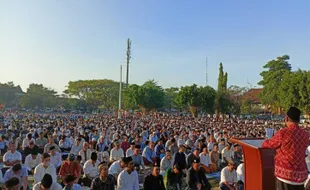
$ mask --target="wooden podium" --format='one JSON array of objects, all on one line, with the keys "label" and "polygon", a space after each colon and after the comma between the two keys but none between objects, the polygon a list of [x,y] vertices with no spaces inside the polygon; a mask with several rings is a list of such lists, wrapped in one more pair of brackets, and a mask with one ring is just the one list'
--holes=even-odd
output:
[{"label": "wooden podium", "polygon": [[262,143],[265,139],[249,138],[237,138],[230,141],[238,144],[243,148],[244,162],[244,184],[245,190],[275,190],[276,186],[275,182],[274,169],[274,158],[275,152],[273,149],[261,148]]}]

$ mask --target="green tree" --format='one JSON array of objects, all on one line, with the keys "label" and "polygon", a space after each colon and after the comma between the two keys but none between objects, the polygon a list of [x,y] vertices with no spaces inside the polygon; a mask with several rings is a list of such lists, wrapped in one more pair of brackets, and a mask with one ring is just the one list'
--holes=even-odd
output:
[{"label": "green tree", "polygon": [[23,92],[20,86],[14,86],[16,85],[12,82],[8,82],[6,83],[0,83],[0,104],[4,104],[7,107],[14,107],[18,106],[18,103],[21,95],[23,95]]},{"label": "green tree", "polygon": [[240,114],[241,112],[241,107],[243,102],[242,97],[243,99],[243,94],[248,91],[248,88],[246,87],[242,87],[234,85],[231,85],[226,91],[230,104],[230,108],[229,112],[235,114]]},{"label": "green tree", "polygon": [[165,107],[169,109],[170,111],[173,108],[178,108],[178,106],[176,102],[176,98],[179,91],[179,88],[175,87],[169,87],[171,88],[167,88],[164,90],[165,96],[164,103]]},{"label": "green tree", "polygon": [[129,86],[124,92],[124,97],[125,107],[128,108],[133,108],[137,106],[145,111],[147,111],[155,109],[162,108],[164,104],[164,98],[165,96],[164,91],[161,86],[158,85],[156,81],[152,80],[150,80],[146,82],[141,86],[135,85],[129,85]]},{"label": "green tree", "polygon": [[215,101],[216,108],[216,112],[217,116],[220,112],[224,113],[229,112],[231,106],[231,102],[229,101],[229,97],[226,91],[227,90],[228,72],[224,73],[223,65],[224,64],[220,63],[219,68],[218,84],[217,95]]},{"label": "green tree", "polygon": [[199,93],[199,98],[201,109],[202,111],[213,114],[215,110],[215,104],[216,94],[217,96],[215,89],[209,86],[205,86],[207,87],[199,87],[198,91]]},{"label": "green tree", "polygon": [[20,103],[22,107],[29,108],[38,108],[43,109],[47,107],[54,107],[58,106],[57,103],[57,92],[53,90],[43,86],[42,84],[30,84],[27,90],[27,93],[21,97],[21,99]]},{"label": "green tree", "polygon": [[277,57],[277,59],[269,61],[263,68],[268,70],[260,73],[263,79],[258,83],[258,84],[263,86],[263,90],[259,96],[263,104],[268,105],[279,107],[281,106],[281,101],[279,96],[281,84],[283,79],[285,75],[288,75],[291,71],[291,65],[288,63],[289,57],[288,55],[284,55],[280,57]]},{"label": "green tree", "polygon": [[252,102],[248,100],[243,100],[241,106],[241,113],[243,114],[247,114],[252,113]]},{"label": "green tree", "polygon": [[102,80],[88,80],[70,81],[68,84],[67,89],[63,92],[66,94],[70,96],[70,97],[74,97],[79,99],[85,101],[89,108],[92,109],[96,109],[100,108],[102,109],[113,110],[117,109],[118,103],[119,83],[112,80],[104,79]]},{"label": "green tree", "polygon": [[299,70],[298,71],[292,72],[288,72],[284,74],[279,88],[279,92],[278,94],[280,106],[286,110],[291,106],[295,106],[301,108],[305,113],[309,113],[310,103],[310,93],[309,84],[310,80],[309,76],[309,72],[305,71]]},{"label": "green tree", "polygon": [[201,100],[200,91],[196,84],[194,84],[190,86],[181,87],[181,88],[177,96],[177,100],[178,104],[183,106],[185,108],[189,108],[190,111],[194,117],[197,117],[198,113],[198,110],[201,105]]}]

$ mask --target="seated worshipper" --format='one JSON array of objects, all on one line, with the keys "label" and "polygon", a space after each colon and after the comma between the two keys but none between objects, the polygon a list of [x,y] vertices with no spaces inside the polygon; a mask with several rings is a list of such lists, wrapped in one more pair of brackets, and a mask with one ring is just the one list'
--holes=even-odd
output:
[{"label": "seated worshipper", "polygon": [[227,166],[229,161],[233,161],[233,152],[231,150],[231,144],[229,143],[228,142],[226,146],[222,151],[222,164],[225,166]]},{"label": "seated worshipper", "polygon": [[133,160],[135,167],[138,173],[140,171],[140,167],[142,167],[144,171],[145,167],[144,163],[143,158],[140,153],[141,152],[141,148],[140,145],[136,145],[134,151],[133,155],[131,156]]},{"label": "seated worshipper", "polygon": [[179,190],[183,189],[182,182],[183,175],[182,168],[176,164],[171,168],[166,171],[164,177],[164,182],[166,190]]},{"label": "seated worshipper", "polygon": [[203,147],[203,151],[204,152],[200,153],[199,157],[200,156],[201,165],[205,172],[206,173],[211,173],[216,171],[216,168],[214,167],[215,166],[210,164],[210,159],[208,151],[208,149],[206,146],[204,149]]},{"label": "seated worshipper", "polygon": [[305,159],[307,165],[308,173],[310,173],[310,154],[308,154],[308,155]]},{"label": "seated worshipper", "polygon": [[114,147],[110,152],[110,162],[112,162],[112,163],[116,161],[122,159],[120,158],[124,157],[124,152],[122,148],[120,148],[120,145],[118,141],[115,141],[114,143]]},{"label": "seated worshipper", "polygon": [[54,182],[57,182],[56,168],[49,162],[51,162],[50,155],[47,153],[43,153],[42,158],[42,163],[37,166],[34,171],[34,183],[37,183],[41,181],[45,174],[50,174],[52,177]]},{"label": "seated worshipper", "polygon": [[124,140],[125,141],[121,142],[120,146],[123,150],[123,153],[126,153],[130,146],[129,142],[128,141],[128,136],[124,135]]},{"label": "seated worshipper", "polygon": [[4,176],[3,181],[5,183],[9,180],[15,177],[19,179],[19,189],[27,190],[28,186],[28,173],[26,168],[24,167],[19,163],[18,163],[14,165],[10,169],[6,171]]},{"label": "seated worshipper", "polygon": [[4,139],[6,138],[0,134],[0,155],[2,155],[7,151],[7,147],[8,141]]},{"label": "seated worshipper", "polygon": [[157,160],[161,160],[165,153],[165,147],[162,140],[160,139],[157,143],[157,145],[155,147],[155,152]]},{"label": "seated worshipper", "polygon": [[156,132],[154,132],[150,135],[149,140],[149,141],[155,143],[159,140],[157,134],[156,136]]},{"label": "seated worshipper", "polygon": [[99,152],[103,152],[107,150],[108,147],[107,142],[102,136],[101,138],[100,136],[99,141],[96,146],[96,150]]},{"label": "seated worshipper", "polygon": [[173,156],[177,151],[178,153],[179,146],[178,148],[176,140],[174,137],[171,141],[171,144],[168,148],[168,150],[170,150]]},{"label": "seated worshipper", "polygon": [[91,159],[85,162],[83,169],[84,173],[83,180],[82,178],[82,183],[86,186],[90,187],[91,183],[93,179],[99,176],[98,165],[99,165],[99,161],[97,159],[97,153],[93,152],[91,155]]},{"label": "seated worshipper", "polygon": [[234,159],[233,160],[236,166],[237,168],[241,162],[242,158],[242,151],[241,153],[240,148],[238,144],[234,144],[234,148],[233,157]]},{"label": "seated worshipper", "polygon": [[113,175],[115,179],[117,179],[119,174],[122,172],[125,167],[125,165],[124,161],[125,161],[124,157],[120,160],[115,162],[110,166],[108,171],[110,175]]},{"label": "seated worshipper", "polygon": [[100,162],[104,162],[109,163],[110,159],[109,153],[106,151],[102,152],[98,152],[98,159]]},{"label": "seated worshipper", "polygon": [[50,156],[51,164],[55,166],[56,170],[57,172],[62,163],[62,157],[60,153],[56,151],[55,147],[53,146],[51,146],[50,149],[50,154],[49,152]]},{"label": "seated worshipper", "polygon": [[175,152],[174,161],[173,165],[178,164],[182,169],[183,170],[185,169],[187,165],[186,160],[186,155],[184,153],[184,147],[182,144],[179,148],[179,150],[176,154]]},{"label": "seated worshipper", "polygon": [[35,144],[39,147],[40,153],[43,153],[45,145],[49,142],[48,141],[44,136],[44,133],[42,132],[40,132],[39,136],[36,140]]},{"label": "seated worshipper", "polygon": [[80,154],[78,153],[82,150],[82,146],[81,139],[80,137],[76,139],[75,142],[75,143],[72,147],[70,153],[76,155]]},{"label": "seated worshipper", "polygon": [[[188,187],[189,190],[211,190],[211,185],[208,180],[205,174],[205,170],[201,167],[200,166],[200,162],[202,162],[198,159],[194,159],[192,165],[192,167],[187,171],[186,180]],[[206,149],[208,149],[207,147]]]},{"label": "seated worshipper", "polygon": [[92,152],[90,148],[89,150],[88,143],[86,142],[83,143],[83,147],[82,149],[79,153],[78,156],[79,154],[82,158],[81,163],[83,164],[88,160],[91,158],[91,154]]},{"label": "seated worshipper", "polygon": [[145,178],[143,186],[143,189],[148,190],[166,190],[165,185],[164,187],[163,177],[164,176],[160,175],[160,168],[156,165],[155,165],[152,170],[152,173]]},{"label": "seated worshipper", "polygon": [[187,156],[187,169],[189,169],[192,165],[194,159],[200,159],[199,155],[200,151],[199,148],[195,148],[194,151]]},{"label": "seated worshipper", "polygon": [[30,141],[33,140],[31,141],[35,142],[35,139],[33,138],[31,133],[28,133],[26,138],[23,140],[22,147],[23,149],[27,147],[28,146]]},{"label": "seated worshipper", "polygon": [[172,160],[173,162],[172,157],[170,150],[167,150],[165,156],[161,159],[160,166],[160,171],[161,169],[160,173],[163,175],[168,169],[172,168],[173,165]]},{"label": "seated worshipper", "polygon": [[49,153],[50,149],[50,147],[54,146],[57,152],[58,151],[60,154],[61,152],[61,151],[58,145],[54,143],[54,138],[50,137],[49,139],[48,137],[48,142],[45,146],[44,149],[44,153]]},{"label": "seated worshipper", "polygon": [[149,165],[151,165],[158,160],[156,160],[156,155],[154,149],[154,143],[152,142],[150,142],[148,146],[144,149],[142,154],[143,158],[144,164],[148,166]]},{"label": "seated worshipper", "polygon": [[125,169],[120,173],[117,179],[117,184],[118,190],[139,190],[139,179],[137,171],[135,171],[135,167],[131,157],[125,157],[123,160],[125,165]]},{"label": "seated worshipper", "polygon": [[229,161],[227,166],[226,167],[222,169],[221,174],[220,189],[222,190],[226,190],[237,189],[237,175],[235,169],[235,165],[233,161]]},{"label": "seated worshipper", "polygon": [[130,144],[130,148],[128,149],[127,149],[126,153],[126,157],[129,157],[133,155],[135,147],[135,143],[133,140]]},{"label": "seated worshipper", "polygon": [[75,155],[70,153],[66,161],[63,161],[62,165],[60,166],[59,175],[63,183],[64,183],[66,176],[71,175],[72,175],[77,179],[77,183],[81,175],[81,168],[80,164],[76,161],[75,160]]},{"label": "seated worshipper", "polygon": [[19,188],[20,183],[19,178],[15,177],[13,177],[7,181],[2,185],[2,189],[5,190],[20,190],[20,186]]},{"label": "seated worshipper", "polygon": [[39,153],[35,150],[33,150],[31,154],[26,157],[24,166],[27,168],[28,172],[28,174],[32,175],[33,173],[34,175],[34,171],[35,167],[37,167],[41,162],[41,154],[37,154]]},{"label": "seated worshipper", "polygon": [[10,142],[9,145],[9,150],[4,154],[3,158],[4,168],[2,168],[2,172],[5,173],[6,170],[14,165],[18,163],[21,163],[22,161],[22,157],[21,153],[16,150],[16,147],[14,142]]},{"label": "seated worshipper", "polygon": [[59,146],[62,152],[70,152],[71,148],[71,143],[69,138],[64,135],[62,135],[60,140],[59,142]]},{"label": "seated worshipper", "polygon": [[104,163],[100,163],[98,166],[99,177],[94,178],[91,184],[90,190],[97,190],[101,189],[108,190],[115,190],[116,180],[113,175],[109,175],[108,170],[108,166],[107,164],[103,162]]},{"label": "seated worshipper", "polygon": [[222,152],[225,147],[225,139],[221,139],[219,145],[218,144],[219,149],[220,159],[222,159]]},{"label": "seated worshipper", "polygon": [[238,187],[238,190],[243,190],[244,188],[244,168],[243,159],[240,160],[241,162],[237,168],[236,173],[237,173],[237,177],[238,183],[237,181],[238,185],[237,183]]},{"label": "seated worshipper", "polygon": [[59,184],[55,182],[53,182],[53,179],[51,175],[47,174],[45,174],[41,181],[42,182],[37,183],[33,186],[32,190],[62,190],[62,186]]},{"label": "seated worshipper", "polygon": [[24,158],[31,154],[33,151],[39,152],[39,147],[33,143],[35,142],[31,140],[30,139],[29,144],[26,148],[24,148],[23,154]]},{"label": "seated worshipper", "polygon": [[64,180],[64,185],[66,186],[62,189],[65,190],[82,190],[82,188],[79,184],[75,183],[78,179],[73,175],[67,175]]},{"label": "seated worshipper", "polygon": [[210,165],[212,165],[212,167],[216,170],[214,171],[218,171],[220,166],[220,163],[218,149],[218,144],[214,144],[212,151],[209,153],[210,159]]}]

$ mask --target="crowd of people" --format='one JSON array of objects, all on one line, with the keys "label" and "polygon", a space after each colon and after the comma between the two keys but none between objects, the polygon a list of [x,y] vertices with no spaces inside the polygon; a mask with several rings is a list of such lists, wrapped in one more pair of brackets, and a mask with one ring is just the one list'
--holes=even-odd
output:
[{"label": "crowd of people", "polygon": [[[209,116],[195,117],[155,113],[147,115],[136,115],[128,116],[118,119],[110,115],[94,115],[44,114],[4,113],[4,121],[0,123],[0,150],[3,157],[2,170],[0,174],[0,181],[3,189],[29,189],[30,185],[34,190],[47,189],[55,190],[66,189],[78,190],[84,188],[110,190],[136,190],[140,189],[149,190],[198,190],[211,189],[207,174],[220,173],[220,181],[219,185],[221,189],[243,189],[244,180],[243,157],[241,147],[237,144],[232,144],[230,139],[236,137],[242,138],[247,137],[266,137],[266,128],[272,128],[276,131],[282,128],[281,124],[276,124],[270,121],[244,119],[223,116],[215,118]],[[33,185],[29,183],[29,176],[33,176],[34,180]]]}]

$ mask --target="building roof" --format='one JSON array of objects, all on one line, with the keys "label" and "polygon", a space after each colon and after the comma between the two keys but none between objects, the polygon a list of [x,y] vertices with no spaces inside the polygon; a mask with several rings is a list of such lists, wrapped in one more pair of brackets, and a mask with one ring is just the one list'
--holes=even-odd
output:
[{"label": "building roof", "polygon": [[6,87],[2,86],[0,89],[0,94],[1,92],[4,93],[11,93],[24,94],[24,93],[19,85],[15,87]]},{"label": "building roof", "polygon": [[245,93],[244,92],[243,98],[244,100],[248,100],[252,102],[252,103],[259,104],[261,103],[260,98],[259,100],[258,96],[262,91],[264,89],[260,88],[256,88],[258,89],[251,89]]}]

